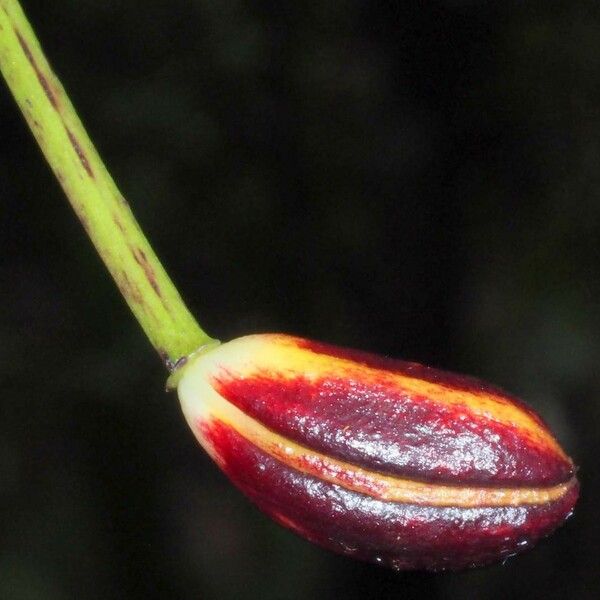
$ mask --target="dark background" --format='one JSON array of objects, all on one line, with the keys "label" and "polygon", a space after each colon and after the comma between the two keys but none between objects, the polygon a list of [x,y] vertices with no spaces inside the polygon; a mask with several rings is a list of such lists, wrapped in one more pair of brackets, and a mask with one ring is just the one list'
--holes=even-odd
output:
[{"label": "dark background", "polygon": [[544,416],[581,468],[582,496],[573,519],[534,550],[503,565],[457,574],[396,573],[331,555],[284,531],[252,507],[225,479],[196,444],[181,415],[176,397],[163,392],[166,373],[118,294],[51,175],[4,86],[0,86],[0,599],[129,599],[538,598],[597,598],[599,593],[600,319],[600,21],[596,2],[357,1],[315,2],[32,0],[23,2],[50,58],[119,185],[201,324],[222,340],[252,332],[283,331],[414,360],[490,379],[522,396]]}]

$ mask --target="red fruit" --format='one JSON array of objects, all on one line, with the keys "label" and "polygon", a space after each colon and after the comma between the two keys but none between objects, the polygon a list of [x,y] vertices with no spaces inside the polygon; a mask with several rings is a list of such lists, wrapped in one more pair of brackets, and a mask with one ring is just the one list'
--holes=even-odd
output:
[{"label": "red fruit", "polygon": [[402,569],[455,569],[488,563],[520,552],[559,526],[571,513],[579,492],[574,467],[541,419],[531,409],[499,389],[475,379],[288,336],[267,334],[240,338],[192,358],[178,376],[178,390],[184,414],[199,441],[234,483],[267,514],[303,537],[336,552]]}]

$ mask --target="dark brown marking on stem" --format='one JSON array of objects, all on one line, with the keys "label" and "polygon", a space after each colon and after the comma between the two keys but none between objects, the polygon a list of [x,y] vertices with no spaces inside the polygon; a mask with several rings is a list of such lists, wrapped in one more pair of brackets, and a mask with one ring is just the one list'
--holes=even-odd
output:
[{"label": "dark brown marking on stem", "polygon": [[16,35],[20,45],[25,55],[35,72],[39,82],[43,89],[48,99],[54,108],[58,111],[58,101],[46,77],[39,68],[33,56],[29,47],[17,29],[13,29]]},{"label": "dark brown marking on stem", "polygon": [[115,214],[113,214],[113,221],[114,223],[121,233],[125,234],[125,230],[124,226],[117,215]]},{"label": "dark brown marking on stem", "polygon": [[140,292],[138,287],[134,283],[130,281],[126,273],[124,271],[122,274],[122,290],[125,297],[130,299],[137,304],[142,306],[145,304],[143,296]]},{"label": "dark brown marking on stem", "polygon": [[134,258],[143,270],[146,278],[159,298],[162,298],[162,292],[158,284],[154,270],[149,263],[145,253],[143,250],[137,247],[131,247]]},{"label": "dark brown marking on stem", "polygon": [[65,129],[72,146],[76,153],[82,165],[87,173],[93,180],[94,174],[92,170],[87,157],[77,139],[70,129],[65,125]]}]

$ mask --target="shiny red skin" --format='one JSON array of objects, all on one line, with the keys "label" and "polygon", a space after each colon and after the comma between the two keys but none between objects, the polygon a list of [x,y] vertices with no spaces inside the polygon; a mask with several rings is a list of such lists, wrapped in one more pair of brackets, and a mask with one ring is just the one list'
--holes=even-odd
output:
[{"label": "shiny red skin", "polygon": [[568,481],[574,474],[573,464],[564,454],[560,454],[532,439],[517,426],[495,422],[461,406],[449,405],[404,391],[384,376],[386,372],[406,375],[446,386],[450,389],[492,394],[501,401],[519,406],[545,431],[550,433],[541,419],[520,401],[497,388],[479,380],[434,369],[420,365],[294,338],[298,345],[312,352],[350,359],[360,364],[379,369],[383,375],[376,379],[366,379],[331,376],[312,382],[301,374],[291,379],[278,377],[276,373],[268,372],[238,378],[235,372],[223,371],[215,375],[212,385],[226,400],[271,429],[296,442],[333,457],[392,475],[439,483],[480,485],[537,486],[551,485]]},{"label": "shiny red skin", "polygon": [[258,507],[277,521],[309,540],[335,552],[398,569],[452,570],[482,565],[517,554],[551,532],[570,515],[578,494],[577,482],[559,500],[542,505],[469,508],[428,506],[382,501],[297,471],[265,453],[227,426],[217,421],[196,424],[209,442],[224,472]]},{"label": "shiny red skin", "polygon": [[573,465],[542,420],[520,401],[483,381],[422,366],[283,335],[267,334],[238,339],[200,358],[181,379],[180,394],[185,415],[198,438],[230,478],[256,505],[278,522],[307,539],[335,552],[399,569],[445,570],[477,566],[504,559],[526,549],[561,525],[572,512],[579,490]]}]

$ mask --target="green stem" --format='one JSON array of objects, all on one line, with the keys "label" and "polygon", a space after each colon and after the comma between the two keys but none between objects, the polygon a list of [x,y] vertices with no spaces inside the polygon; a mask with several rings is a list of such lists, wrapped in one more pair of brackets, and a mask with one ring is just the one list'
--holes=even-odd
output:
[{"label": "green stem", "polygon": [[150,341],[170,369],[180,358],[213,341],[200,327],[187,308],[137,223],[127,203],[119,191],[86,132],[60,82],[49,66],[40,45],[17,0],[0,0],[0,69],[40,147],[75,211],[128,304]]}]

